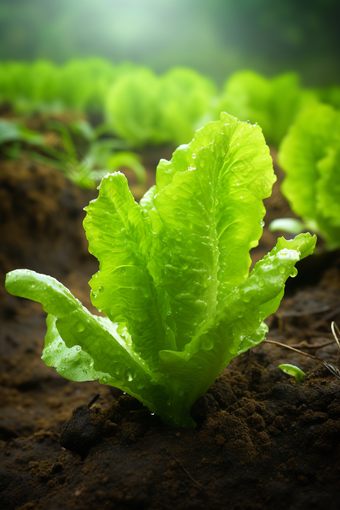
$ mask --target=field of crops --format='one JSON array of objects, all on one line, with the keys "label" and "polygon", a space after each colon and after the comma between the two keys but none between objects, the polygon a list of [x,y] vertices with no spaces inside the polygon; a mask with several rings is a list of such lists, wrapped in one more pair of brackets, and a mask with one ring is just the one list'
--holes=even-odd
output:
[{"label": "field of crops", "polygon": [[162,75],[131,63],[115,65],[99,57],[56,64],[48,60],[0,62],[0,266],[1,288],[0,377],[2,421],[0,425],[0,505],[7,510],[129,509],[225,509],[244,509],[337,509],[339,497],[340,411],[339,330],[340,318],[340,85],[306,89],[298,73],[290,72],[268,77],[248,69],[227,76],[222,87],[192,68],[174,67]]}]

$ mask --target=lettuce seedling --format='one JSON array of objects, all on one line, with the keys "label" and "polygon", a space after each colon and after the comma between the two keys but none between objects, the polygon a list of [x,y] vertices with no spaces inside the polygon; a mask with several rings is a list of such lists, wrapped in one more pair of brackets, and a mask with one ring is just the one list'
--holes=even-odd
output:
[{"label": "lettuce seedling", "polygon": [[41,302],[46,313],[48,329],[42,358],[48,366],[54,366],[61,375],[75,381],[96,380],[120,388],[138,399],[171,426],[195,426],[190,414],[191,405],[204,393],[233,358],[264,340],[268,329],[263,320],[277,309],[282,298],[286,279],[296,274],[295,263],[313,252],[316,238],[304,233],[289,242],[280,237],[275,248],[249,272],[251,262],[249,250],[257,244],[262,232],[265,211],[262,199],[269,196],[275,179],[271,158],[260,128],[222,113],[219,121],[209,123],[199,130],[190,144],[179,146],[170,161],[161,160],[157,170],[156,185],[147,192],[139,204],[134,201],[124,176],[120,173],[108,174],[100,184],[98,198],[88,205],[84,222],[90,252],[99,260],[100,268],[90,281],[92,302],[106,317],[94,316],[62,285],[53,278],[26,270],[13,271],[7,275],[6,286],[9,293]]},{"label": "lettuce seedling", "polygon": [[50,127],[59,132],[62,139],[65,152],[47,144],[43,134],[28,129],[19,123],[0,119],[0,157],[3,153],[6,158],[15,159],[19,158],[22,152],[21,144],[25,144],[30,148],[27,152],[30,159],[62,171],[66,177],[73,181],[80,187],[93,189],[101,179],[110,170],[114,170],[124,167],[131,168],[135,173],[140,184],[144,184],[146,180],[146,173],[137,154],[125,151],[114,152],[122,143],[111,138],[97,139],[95,132],[90,125],[84,122],[82,127],[87,126],[87,131],[92,133],[93,137],[90,141],[84,158],[78,157],[77,152],[68,128],[62,123],[50,123]]},{"label": "lettuce seedling", "polygon": [[111,137],[99,138],[103,126],[99,126],[95,129],[87,122],[83,120],[74,123],[70,125],[71,131],[82,135],[88,142],[88,146],[82,157],[79,157],[69,129],[63,124],[59,122],[53,122],[49,123],[49,127],[60,133],[66,154],[64,154],[54,149],[51,154],[64,164],[64,170],[66,175],[81,187],[94,188],[99,181],[111,170],[117,170],[123,167],[131,168],[135,173],[140,184],[145,184],[146,180],[146,173],[138,155],[132,152],[124,151],[117,152],[117,149],[124,147],[124,142],[118,140]]},{"label": "lettuce seedling", "polygon": [[[301,113],[280,145],[278,158],[280,165],[287,174],[281,188],[283,193],[288,200],[294,213],[303,219],[302,230],[311,229],[322,234],[326,241],[328,249],[334,249],[340,247],[340,171],[340,113],[329,105],[316,104]],[[272,228],[291,228],[291,222],[282,220],[272,224]]]}]

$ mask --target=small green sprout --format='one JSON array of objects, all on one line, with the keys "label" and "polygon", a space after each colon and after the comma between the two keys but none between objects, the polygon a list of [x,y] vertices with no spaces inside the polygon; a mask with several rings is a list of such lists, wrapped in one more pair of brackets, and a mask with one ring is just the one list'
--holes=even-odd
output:
[{"label": "small green sprout", "polygon": [[300,369],[297,366],[289,364],[282,364],[277,367],[279,368],[285,373],[289,375],[294,376],[296,383],[299,384],[301,383],[305,376],[305,373]]},{"label": "small green sprout", "polygon": [[275,231],[279,230],[293,234],[298,234],[303,232],[307,230],[306,225],[302,221],[292,218],[280,218],[272,221],[269,225],[269,231]]}]

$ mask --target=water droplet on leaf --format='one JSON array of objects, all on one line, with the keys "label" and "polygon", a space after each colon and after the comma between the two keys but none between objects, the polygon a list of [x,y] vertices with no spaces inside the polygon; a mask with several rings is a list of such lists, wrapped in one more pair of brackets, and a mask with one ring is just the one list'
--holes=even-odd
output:
[{"label": "water droplet on leaf", "polygon": [[131,368],[127,368],[129,369],[126,369],[125,373],[125,377],[128,382],[131,382],[133,379],[134,378]]},{"label": "water droplet on leaf", "polygon": [[83,332],[85,330],[85,326],[80,322],[78,322],[75,327],[76,331],[79,332]]},{"label": "water droplet on leaf", "polygon": [[214,346],[214,344],[213,340],[209,338],[205,338],[203,341],[203,349],[207,350],[211,350]]}]

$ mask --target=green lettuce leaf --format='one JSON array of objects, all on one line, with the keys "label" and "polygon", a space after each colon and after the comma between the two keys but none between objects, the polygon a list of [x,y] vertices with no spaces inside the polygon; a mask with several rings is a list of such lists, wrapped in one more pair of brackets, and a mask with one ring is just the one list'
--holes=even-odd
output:
[{"label": "green lettuce leaf", "polygon": [[286,173],[286,177],[282,185],[282,191],[290,203],[292,210],[308,224],[315,226],[315,230],[321,233],[327,242],[329,248],[332,249],[340,246],[340,207],[339,203],[340,189],[340,175],[339,171],[340,159],[340,113],[328,105],[318,104],[307,109],[301,113],[280,146],[279,153],[279,162]]},{"label": "green lettuce leaf", "polygon": [[203,124],[214,117],[212,106],[213,99],[216,95],[216,89],[212,81],[191,69],[183,68],[174,68],[160,78],[146,68],[136,68],[129,73],[119,76],[111,87],[107,96],[106,107],[107,117],[117,135],[128,141],[135,146],[141,146],[147,143],[156,144],[171,142],[177,144],[187,142],[192,138],[196,129]]},{"label": "green lettuce leaf", "polygon": [[120,173],[108,174],[101,182],[98,198],[89,204],[84,225],[89,243],[89,251],[99,259],[99,270],[90,281],[92,303],[107,317],[94,317],[68,290],[52,278],[26,270],[14,271],[7,275],[6,287],[9,292],[41,302],[49,317],[43,360],[67,378],[77,381],[98,379],[103,383],[119,387],[137,398],[160,416],[167,424],[177,426],[194,426],[189,410],[198,397],[202,396],[231,359],[262,341],[267,331],[264,319],[278,308],[287,278],[296,274],[295,264],[313,251],[317,239],[309,234],[301,234],[291,241],[279,239],[276,247],[249,273],[250,261],[249,250],[257,244],[262,232],[264,215],[263,198],[268,197],[275,179],[271,159],[260,128],[241,122],[228,114],[221,114],[220,121],[209,123],[197,132],[191,143],[176,150],[171,161],[161,161],[157,170],[157,183],[138,204],[133,199],[124,176]]},{"label": "green lettuce leaf", "polygon": [[135,201],[128,187],[127,180],[123,174],[118,173],[108,176],[102,180],[98,199],[91,202],[86,209],[87,215],[84,224],[89,242],[89,250],[100,262],[100,271],[94,275],[90,282],[92,303],[100,310],[104,312],[111,321],[129,325],[129,330],[141,355],[155,366],[158,361],[158,351],[163,348],[169,348],[175,346],[173,333],[166,325],[167,312],[166,295],[160,304],[153,280],[147,268],[150,256],[151,242],[150,225],[143,220],[141,208]]}]

